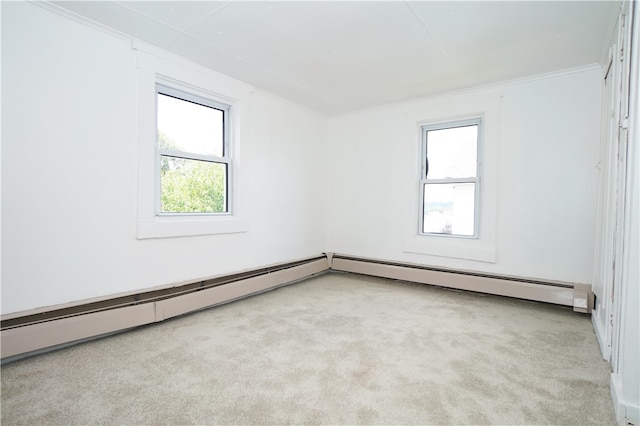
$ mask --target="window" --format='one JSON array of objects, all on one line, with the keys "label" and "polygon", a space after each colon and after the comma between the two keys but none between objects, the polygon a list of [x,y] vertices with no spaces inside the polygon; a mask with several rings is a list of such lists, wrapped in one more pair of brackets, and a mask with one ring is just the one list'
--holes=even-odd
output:
[{"label": "window", "polygon": [[230,177],[229,134],[228,127],[230,106],[222,103],[167,86],[156,84],[157,137],[156,152],[157,214],[162,215],[207,214],[211,215],[230,213]]},{"label": "window", "polygon": [[185,60],[167,55],[162,51],[134,41],[132,45],[136,52],[138,76],[137,211],[136,238],[141,239],[183,237],[243,233],[248,231],[243,185],[239,134],[243,134],[241,117],[246,117],[251,100],[250,87],[225,76]]},{"label": "window", "polygon": [[422,126],[422,174],[420,182],[421,215],[419,233],[423,235],[436,235],[478,238],[478,229],[480,178],[479,156],[482,131],[482,122],[480,118],[468,120]]}]

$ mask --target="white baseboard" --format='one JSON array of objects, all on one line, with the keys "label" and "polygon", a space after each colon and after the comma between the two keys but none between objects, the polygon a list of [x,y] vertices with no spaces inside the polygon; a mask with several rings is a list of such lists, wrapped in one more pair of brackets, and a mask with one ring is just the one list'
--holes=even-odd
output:
[{"label": "white baseboard", "polygon": [[585,313],[590,313],[593,305],[593,298],[590,285],[559,282],[544,281],[519,277],[500,276],[468,271],[447,270],[419,265],[384,261],[375,259],[359,258],[337,254],[333,254],[331,265],[332,270],[342,271],[413,282],[503,296],[543,302],[573,307],[574,311]]},{"label": "white baseboard", "polygon": [[623,397],[622,384],[618,375],[614,373],[611,374],[610,387],[611,393],[617,424],[621,426],[632,425],[640,425],[640,406],[624,400],[621,398]]},{"label": "white baseboard", "polygon": [[594,329],[598,344],[600,348],[603,359],[610,363],[611,349],[605,337],[605,331],[603,328],[603,324],[599,321],[599,317],[598,312],[594,310],[591,317],[592,323]]}]

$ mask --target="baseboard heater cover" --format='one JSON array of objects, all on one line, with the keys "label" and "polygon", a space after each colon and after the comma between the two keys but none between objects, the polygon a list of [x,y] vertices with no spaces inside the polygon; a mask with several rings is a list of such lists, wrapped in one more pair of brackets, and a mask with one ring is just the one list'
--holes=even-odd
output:
[{"label": "baseboard heater cover", "polygon": [[3,360],[20,356],[156,322],[225,303],[299,281],[327,271],[340,271],[425,284],[569,306],[573,307],[574,311],[588,313],[593,309],[593,295],[590,285],[543,281],[516,277],[499,276],[467,271],[458,271],[413,264],[393,262],[329,253],[322,256],[257,269],[220,277],[94,301],[20,313],[3,315],[1,319],[1,356]]},{"label": "baseboard heater cover", "polygon": [[590,284],[579,284],[486,274],[469,271],[458,271],[405,263],[391,262],[373,259],[355,257],[337,254],[332,254],[330,264],[332,270],[348,272],[393,279],[490,294],[543,302],[572,307],[575,312],[590,313],[593,307],[593,295]]},{"label": "baseboard heater cover", "polygon": [[1,344],[1,358],[3,359],[65,344],[161,321],[187,313],[228,302],[259,293],[285,285],[328,271],[329,267],[326,256],[299,261],[183,285],[74,306],[23,315],[10,315],[2,318]]}]

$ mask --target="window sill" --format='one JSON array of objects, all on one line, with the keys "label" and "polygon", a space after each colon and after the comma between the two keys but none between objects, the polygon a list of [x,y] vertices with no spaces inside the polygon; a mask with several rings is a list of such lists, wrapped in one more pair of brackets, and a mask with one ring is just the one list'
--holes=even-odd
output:
[{"label": "window sill", "polygon": [[152,220],[146,222],[138,221],[137,239],[167,238],[176,237],[239,233],[247,232],[247,225],[245,220],[239,218],[229,217],[222,218],[220,217],[213,218],[209,217],[156,217]]},{"label": "window sill", "polygon": [[437,236],[416,236],[402,242],[402,252],[469,260],[490,263],[496,263],[496,251],[495,246],[488,244],[476,239],[462,238],[441,238]]}]

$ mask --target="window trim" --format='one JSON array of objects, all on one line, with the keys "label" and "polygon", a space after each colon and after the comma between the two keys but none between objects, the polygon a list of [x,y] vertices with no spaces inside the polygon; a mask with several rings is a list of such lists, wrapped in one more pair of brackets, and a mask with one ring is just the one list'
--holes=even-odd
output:
[{"label": "window trim", "polygon": [[[497,248],[499,211],[498,206],[499,177],[502,172],[499,161],[498,148],[502,137],[501,116],[501,107],[506,99],[506,92],[486,89],[459,94],[436,96],[419,102],[398,112],[403,115],[403,129],[406,136],[406,145],[399,159],[407,166],[401,175],[403,184],[399,189],[411,207],[406,210],[403,223],[402,251],[417,262],[456,266],[465,265],[472,270],[477,261],[494,265],[498,259],[498,252]],[[419,202],[418,184],[421,174],[422,125],[427,125],[462,120],[481,116],[483,120],[482,173],[482,201],[478,239],[460,238],[443,238],[418,234],[418,226],[421,209]]]},{"label": "window trim", "polygon": [[[248,118],[252,94],[250,86],[183,59],[141,43],[134,43],[138,82],[137,157],[137,225],[134,232],[137,239],[142,240],[150,239],[244,233],[249,231],[248,223],[245,213],[245,205],[242,176],[239,172],[241,168],[241,135],[245,129]],[[157,82],[190,93],[202,94],[206,98],[211,98],[230,106],[233,114],[228,121],[230,142],[228,151],[233,158],[233,167],[230,171],[231,191],[229,214],[188,214],[160,215],[156,214],[156,156],[157,134],[156,86]]]},{"label": "window trim", "polygon": [[[480,239],[481,212],[482,161],[484,130],[483,124],[484,120],[483,115],[476,115],[471,117],[454,120],[429,123],[421,125],[421,146],[419,192],[419,201],[418,236],[471,239]],[[444,184],[449,183],[475,183],[474,200],[474,235],[449,234],[430,232],[424,232],[424,195],[425,185],[440,183]],[[428,179],[427,172],[427,133],[430,131],[447,129],[470,126],[478,125],[478,133],[476,143],[476,175],[472,178],[458,178]]]},{"label": "window trim", "polygon": [[[169,96],[187,102],[192,102],[207,107],[223,111],[223,156],[203,155],[177,150],[159,148],[157,131],[156,129],[155,157],[155,216],[187,216],[224,216],[233,215],[233,154],[232,146],[233,137],[231,127],[229,123],[233,120],[234,110],[232,106],[210,95],[205,94],[200,91],[179,89],[170,83],[166,83],[158,77],[155,87],[156,96],[155,101],[155,121],[157,130],[158,104],[157,100],[159,94]],[[161,162],[162,156],[166,156],[191,160],[204,161],[226,165],[226,172],[225,211],[221,212],[163,212],[161,206]]]}]

